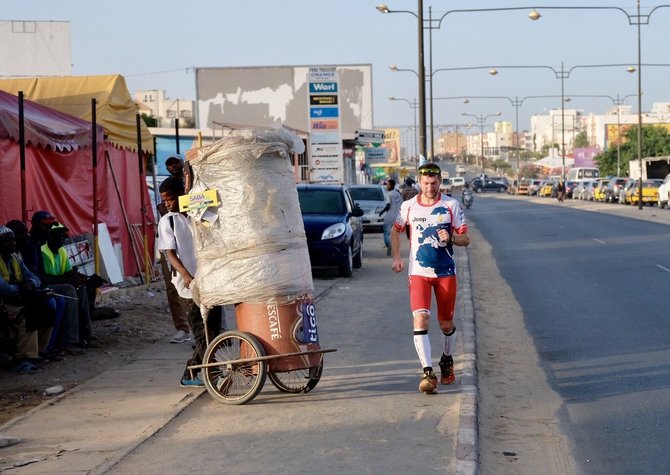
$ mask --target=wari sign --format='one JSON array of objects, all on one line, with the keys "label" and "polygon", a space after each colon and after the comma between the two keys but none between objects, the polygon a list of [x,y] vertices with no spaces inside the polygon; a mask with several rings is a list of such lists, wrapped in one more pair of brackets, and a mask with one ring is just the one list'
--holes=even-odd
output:
[{"label": "wari sign", "polygon": [[309,93],[308,98],[309,120],[309,158],[311,181],[319,183],[344,183],[344,173],[341,131],[341,121],[339,103],[339,87],[337,70],[333,67],[315,67],[309,69],[308,75]]}]

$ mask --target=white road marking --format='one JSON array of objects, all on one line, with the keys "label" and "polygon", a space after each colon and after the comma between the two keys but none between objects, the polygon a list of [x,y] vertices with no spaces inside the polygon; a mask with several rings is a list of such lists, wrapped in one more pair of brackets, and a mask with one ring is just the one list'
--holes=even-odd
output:
[{"label": "white road marking", "polygon": [[599,239],[595,238],[593,238],[593,240],[601,244],[606,244],[605,242]]},{"label": "white road marking", "polygon": [[661,265],[658,265],[657,263],[657,267],[662,270],[667,272],[670,273],[670,269]]}]

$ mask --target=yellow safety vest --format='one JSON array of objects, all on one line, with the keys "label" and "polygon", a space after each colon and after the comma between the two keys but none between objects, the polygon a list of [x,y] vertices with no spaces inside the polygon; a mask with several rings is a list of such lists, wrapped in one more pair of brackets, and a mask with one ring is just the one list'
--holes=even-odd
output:
[{"label": "yellow safety vest", "polygon": [[67,267],[68,259],[67,253],[64,247],[59,248],[58,253],[60,260],[60,270],[56,268],[55,257],[51,250],[48,246],[48,244],[44,244],[41,248],[42,255],[44,256],[44,270],[47,275],[63,275],[66,271]]},{"label": "yellow safety vest", "polygon": [[[13,271],[13,274],[17,282],[23,282],[23,276],[20,265],[19,259],[15,255],[11,255],[10,262],[11,267]],[[5,281],[5,282],[10,283],[10,277],[9,269],[4,259],[0,258],[0,274]]]}]

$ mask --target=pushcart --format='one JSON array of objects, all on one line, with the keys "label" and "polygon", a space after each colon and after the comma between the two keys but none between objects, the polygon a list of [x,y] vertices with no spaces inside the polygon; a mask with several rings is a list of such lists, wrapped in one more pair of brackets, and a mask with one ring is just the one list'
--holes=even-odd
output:
[{"label": "pushcart", "polygon": [[193,372],[200,370],[206,389],[214,399],[225,404],[240,405],[249,402],[261,392],[267,377],[279,391],[290,393],[307,393],[316,387],[322,375],[324,353],[333,352],[337,349],[320,349],[313,298],[311,293],[296,297],[274,298],[264,302],[242,303],[236,305],[236,316],[237,330],[222,333],[210,340],[207,334],[207,347],[201,364],[187,367]]}]

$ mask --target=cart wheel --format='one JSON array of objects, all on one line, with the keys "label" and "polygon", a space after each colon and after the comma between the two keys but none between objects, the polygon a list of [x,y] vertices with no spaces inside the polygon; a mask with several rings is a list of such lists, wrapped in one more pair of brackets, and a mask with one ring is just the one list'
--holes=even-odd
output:
[{"label": "cart wheel", "polygon": [[257,361],[230,364],[226,361],[248,358],[256,358],[265,356],[265,351],[254,336],[246,332],[228,331],[216,337],[207,348],[203,360],[203,364],[222,362],[220,366],[207,367],[202,370],[205,386],[212,397],[220,402],[239,405],[251,401],[261,390],[265,382],[267,371],[267,363],[263,361]]},{"label": "cart wheel", "polygon": [[312,367],[306,369],[294,370],[286,372],[269,372],[268,375],[270,380],[276,388],[283,392],[290,393],[309,393],[318,383],[322,374],[323,364],[323,358],[322,356],[318,366]]}]

